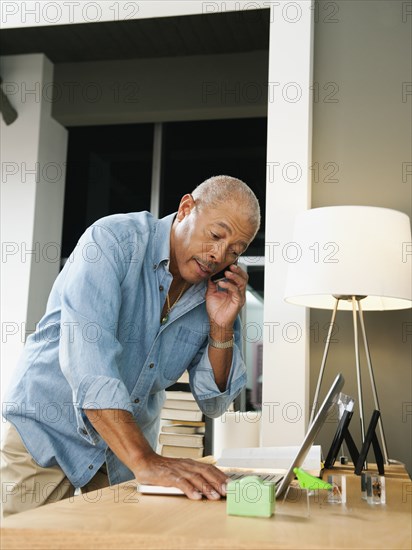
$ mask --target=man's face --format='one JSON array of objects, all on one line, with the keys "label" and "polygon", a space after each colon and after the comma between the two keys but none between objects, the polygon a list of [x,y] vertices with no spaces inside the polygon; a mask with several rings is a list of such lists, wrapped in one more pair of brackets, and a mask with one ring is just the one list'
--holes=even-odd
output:
[{"label": "man's face", "polygon": [[235,204],[221,204],[214,208],[196,207],[192,195],[185,195],[182,199],[172,232],[171,245],[171,271],[177,269],[184,280],[192,284],[198,283],[209,278],[215,273],[220,271],[235,262],[238,256],[244,252],[252,239],[254,234],[254,229],[249,222],[247,217]]}]

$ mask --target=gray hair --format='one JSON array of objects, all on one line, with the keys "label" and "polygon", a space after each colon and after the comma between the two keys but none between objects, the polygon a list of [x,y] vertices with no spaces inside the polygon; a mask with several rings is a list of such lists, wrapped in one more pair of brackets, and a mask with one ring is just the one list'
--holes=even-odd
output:
[{"label": "gray hair", "polygon": [[193,197],[200,207],[203,206],[212,208],[217,205],[223,203],[227,204],[234,200],[238,200],[237,208],[248,216],[250,224],[255,228],[255,236],[259,228],[261,222],[260,205],[254,193],[247,184],[237,178],[225,175],[218,176],[214,176],[206,180],[196,187],[192,194]]}]

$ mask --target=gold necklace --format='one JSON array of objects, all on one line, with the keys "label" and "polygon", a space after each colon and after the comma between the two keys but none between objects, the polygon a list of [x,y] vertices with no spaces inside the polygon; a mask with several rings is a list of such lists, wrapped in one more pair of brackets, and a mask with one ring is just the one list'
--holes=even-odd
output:
[{"label": "gold necklace", "polygon": [[177,298],[174,303],[170,306],[169,291],[167,294],[167,298],[166,296],[167,302],[167,310],[165,316],[161,319],[161,323],[162,325],[166,323],[168,321],[170,312],[180,299],[184,292],[186,288],[187,283],[185,282]]}]

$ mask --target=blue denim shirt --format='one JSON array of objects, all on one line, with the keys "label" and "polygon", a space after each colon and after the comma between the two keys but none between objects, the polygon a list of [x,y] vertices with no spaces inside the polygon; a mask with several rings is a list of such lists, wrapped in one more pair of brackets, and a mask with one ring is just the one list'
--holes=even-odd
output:
[{"label": "blue denim shirt", "polygon": [[156,221],[148,211],[110,216],[99,220],[86,230],[53,285],[44,315],[33,334],[29,336],[5,398],[2,415],[15,425],[26,447],[37,463],[44,467],[58,464],[76,488],[85,485],[106,461],[111,484],[134,478],[133,474],[114,454],[92,426],[83,409],[121,409],[131,412],[151,446],[155,449],[159,426],[159,414],[164,401],[164,389],[171,385],[188,369],[191,389],[202,411],[209,416],[218,417],[246,384],[246,371],[241,354],[240,321],[236,321],[232,366],[226,390],[222,393],[217,387],[207,353],[209,325],[205,304],[205,281],[190,287],[169,314],[169,319],[163,326],[160,322],[161,313],[172,278],[169,271],[170,233],[174,215]]}]

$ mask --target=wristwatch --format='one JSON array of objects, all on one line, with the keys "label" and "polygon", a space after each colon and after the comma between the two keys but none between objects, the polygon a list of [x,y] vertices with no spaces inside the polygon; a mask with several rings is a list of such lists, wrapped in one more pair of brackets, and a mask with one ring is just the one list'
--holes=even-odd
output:
[{"label": "wristwatch", "polygon": [[225,349],[232,348],[234,344],[234,335],[230,340],[222,342],[212,339],[209,334],[208,339],[208,341],[209,345],[215,348],[220,349]]}]

